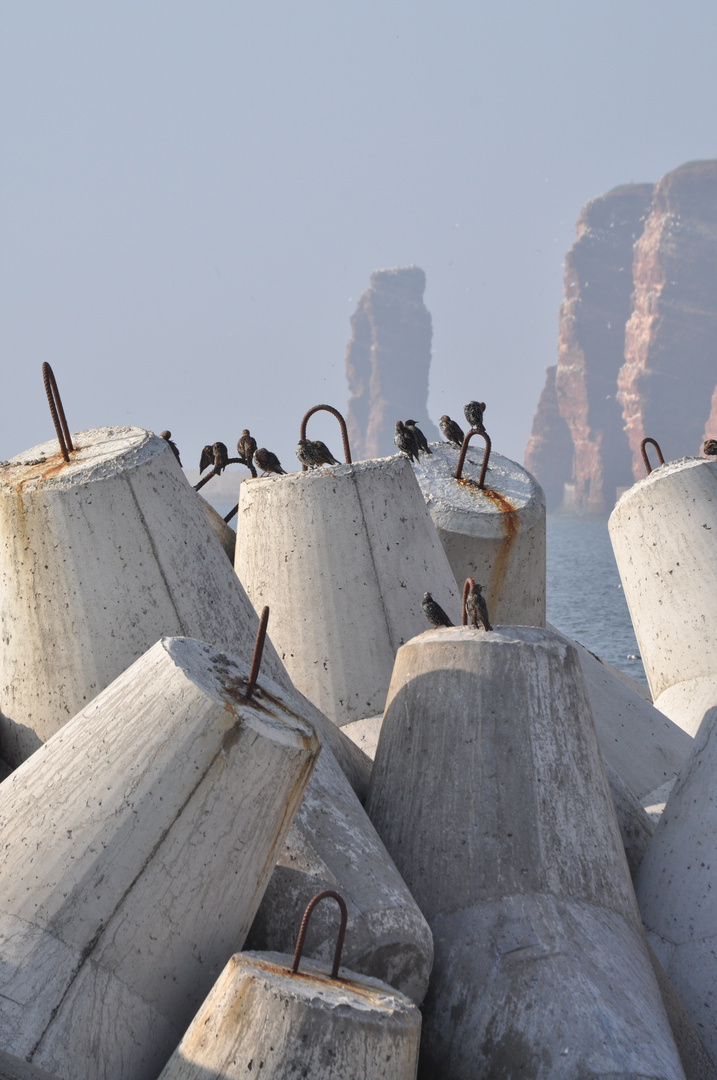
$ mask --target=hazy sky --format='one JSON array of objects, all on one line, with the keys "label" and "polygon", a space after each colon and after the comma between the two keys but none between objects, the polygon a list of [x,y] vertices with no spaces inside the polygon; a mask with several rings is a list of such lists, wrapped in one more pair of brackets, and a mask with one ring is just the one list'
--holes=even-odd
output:
[{"label": "hazy sky", "polygon": [[[434,336],[429,412],[434,420],[474,397],[487,401],[486,423],[496,450],[521,461],[547,364],[554,363],[564,254],[573,241],[575,219],[586,200],[624,182],[655,180],[687,160],[717,156],[717,6],[704,0],[501,1],[303,0],[90,0],[0,0],[1,166],[0,459],[53,436],[39,369],[43,360],[52,362],[72,430],[116,423],[171,429],[187,465],[196,467],[201,446],[220,438],[232,446],[246,425],[293,470],[300,415],[318,401],[347,406],[344,355],[354,306],[374,269],[418,263],[425,271]],[[329,420],[311,428],[338,452],[340,442]]]}]

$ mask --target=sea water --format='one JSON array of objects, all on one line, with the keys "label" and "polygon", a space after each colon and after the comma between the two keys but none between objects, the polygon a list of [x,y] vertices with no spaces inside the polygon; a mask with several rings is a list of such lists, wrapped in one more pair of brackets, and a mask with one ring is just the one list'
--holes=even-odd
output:
[{"label": "sea water", "polygon": [[643,684],[647,683],[611,544],[606,519],[583,519],[549,515],[547,519],[547,562],[546,595],[547,621],[604,660]]}]

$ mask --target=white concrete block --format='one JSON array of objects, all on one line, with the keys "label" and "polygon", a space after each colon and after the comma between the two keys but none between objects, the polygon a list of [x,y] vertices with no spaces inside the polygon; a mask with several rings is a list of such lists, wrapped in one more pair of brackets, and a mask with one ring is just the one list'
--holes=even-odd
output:
[{"label": "white concrete block", "polygon": [[429,590],[454,621],[460,622],[460,594],[407,458],[397,457],[292,474],[245,480],[241,485],[235,568],[257,610],[267,603],[272,610],[271,638],[296,687],[337,725],[382,711],[398,646],[427,625],[420,606],[424,592]]},{"label": "white concrete block", "polygon": [[[15,457],[0,469],[0,632],[0,728],[2,756],[16,766],[164,635],[192,636],[221,646],[244,660],[251,659],[258,619],[166,441],[142,429],[124,427],[78,432],[72,438],[78,450],[66,466],[54,440]],[[284,686],[291,685],[269,641],[261,670]]]},{"label": "white concrete block", "polygon": [[646,947],[576,649],[546,629],[503,626],[490,634],[465,627],[430,631],[406,644],[398,653],[370,784],[367,810],[434,933],[434,969],[424,1009],[421,1080],[472,1080],[477,1075],[528,1075],[538,1080],[582,1076],[684,1077]]},{"label": "white concrete block", "polygon": [[0,785],[0,1046],[65,1080],[153,1080],[234,949],[241,947],[318,753],[318,739],[310,726],[285,705],[280,689],[264,678],[250,703],[244,700],[245,667],[202,641],[162,639]]},{"label": "white concrete block", "polygon": [[477,438],[469,445],[461,480],[454,479],[460,451],[456,446],[446,443],[431,443],[432,455],[423,454],[413,468],[460,590],[468,576],[482,585],[492,624],[545,625],[546,585],[546,515],[544,492],[533,476],[518,464],[497,453],[491,453],[484,489],[478,488],[484,449],[483,441]]},{"label": "white concrete block", "polygon": [[706,712],[717,703],[717,662],[713,645],[717,632],[717,560],[714,553],[717,534],[717,461],[690,458],[664,464],[624,493],[611,514],[608,525],[614,551],[654,703],[676,723],[694,736]]},{"label": "white concrete block", "polygon": [[329,977],[330,967],[302,962],[298,975],[290,974],[292,955],[252,952],[233,955],[163,1072],[159,1080],[238,1080],[256,1074],[264,1080],[287,1080],[291,1077],[308,1077],[312,1080],[416,1080],[421,1014],[411,1002],[380,982],[341,968],[337,981]]}]

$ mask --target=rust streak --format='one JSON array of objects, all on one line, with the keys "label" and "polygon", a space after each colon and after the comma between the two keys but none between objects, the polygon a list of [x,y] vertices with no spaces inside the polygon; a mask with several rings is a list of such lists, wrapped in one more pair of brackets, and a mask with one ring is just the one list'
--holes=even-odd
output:
[{"label": "rust streak", "polygon": [[500,519],[504,534],[494,562],[491,568],[490,579],[486,589],[486,601],[492,616],[502,594],[507,574],[513,542],[519,530],[519,521],[518,512],[509,500],[500,493],[488,487],[480,488],[476,481],[463,477],[457,482],[462,486],[469,489],[478,496],[485,496],[493,503],[501,515]]}]

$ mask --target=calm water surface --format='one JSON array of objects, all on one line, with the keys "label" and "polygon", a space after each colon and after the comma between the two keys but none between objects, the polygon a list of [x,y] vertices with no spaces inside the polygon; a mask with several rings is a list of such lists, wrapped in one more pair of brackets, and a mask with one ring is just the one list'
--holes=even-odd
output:
[{"label": "calm water surface", "polygon": [[550,623],[603,659],[642,683],[647,682],[614,557],[607,527],[607,520],[594,520],[549,516],[547,520],[547,618]]}]

